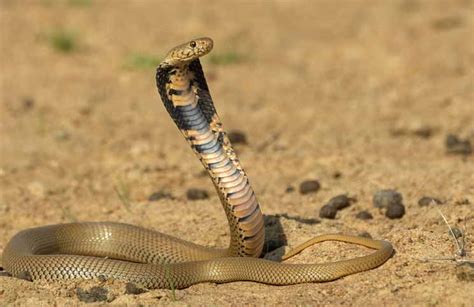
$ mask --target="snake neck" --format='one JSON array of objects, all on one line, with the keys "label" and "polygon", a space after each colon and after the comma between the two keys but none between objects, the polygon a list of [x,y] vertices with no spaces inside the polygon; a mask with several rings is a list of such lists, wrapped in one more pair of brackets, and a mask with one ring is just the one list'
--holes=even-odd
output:
[{"label": "snake neck", "polygon": [[233,256],[260,257],[263,248],[264,238],[264,226],[262,214],[254,192],[249,183],[248,177],[242,167],[217,115],[199,60],[199,58],[187,64],[176,66],[158,66],[156,78],[159,93],[167,110],[208,173],[216,189],[227,217],[230,229],[230,238],[229,254]]}]

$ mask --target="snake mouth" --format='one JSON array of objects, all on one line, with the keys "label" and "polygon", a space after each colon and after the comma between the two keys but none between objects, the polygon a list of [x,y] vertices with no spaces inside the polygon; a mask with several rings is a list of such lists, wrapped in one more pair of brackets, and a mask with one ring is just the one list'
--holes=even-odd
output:
[{"label": "snake mouth", "polygon": [[213,46],[213,39],[206,37],[200,37],[202,38],[197,38],[186,43],[180,45],[170,50],[165,58],[160,65],[163,66],[171,66],[187,64],[192,61],[207,54],[212,50]]}]

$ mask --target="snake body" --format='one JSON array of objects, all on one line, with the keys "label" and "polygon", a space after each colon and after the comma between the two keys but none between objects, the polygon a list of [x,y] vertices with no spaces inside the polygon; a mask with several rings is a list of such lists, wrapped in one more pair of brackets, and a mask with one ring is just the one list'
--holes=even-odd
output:
[{"label": "snake body", "polygon": [[3,267],[13,276],[35,280],[40,279],[51,280],[104,277],[134,282],[148,288],[184,288],[200,282],[214,282],[219,283],[245,280],[277,285],[329,281],[351,274],[371,269],[383,264],[393,253],[392,245],[386,241],[336,234],[318,236],[297,248],[289,257],[310,245],[329,240],[353,243],[377,250],[363,257],[335,262],[319,264],[289,264],[255,258],[261,255],[264,242],[264,221],[255,194],[217,115],[199,59],[211,51],[214,42],[208,38],[200,38],[173,48],[157,68],[156,80],[159,93],[168,112],[209,174],[219,196],[227,217],[230,229],[230,243],[227,249],[208,248],[154,231],[131,225],[112,222],[92,222],[51,225],[24,230],[15,235],[9,242],[3,252]]}]

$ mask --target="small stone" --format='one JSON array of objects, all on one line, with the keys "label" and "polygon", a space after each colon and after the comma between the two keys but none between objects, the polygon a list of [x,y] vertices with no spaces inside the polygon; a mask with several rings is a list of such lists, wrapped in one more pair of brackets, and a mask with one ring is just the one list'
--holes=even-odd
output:
[{"label": "small stone", "polygon": [[174,197],[170,193],[162,191],[152,193],[148,198],[148,201],[157,201],[163,199],[173,199]]},{"label": "small stone", "polygon": [[367,232],[365,231],[358,234],[360,235],[358,236],[362,237],[372,239],[372,236]]},{"label": "small stone", "polygon": [[334,219],[336,217],[337,209],[334,207],[330,205],[327,204],[320,208],[319,217],[324,218],[330,219]]},{"label": "small stone", "polygon": [[373,217],[371,213],[367,211],[359,211],[361,212],[357,213],[356,218],[363,220],[366,220],[373,219]]},{"label": "small stone", "polygon": [[455,154],[468,155],[472,153],[472,148],[471,144],[469,140],[463,140],[452,134],[449,134],[446,138],[445,142],[446,152],[449,154]]},{"label": "small stone", "polygon": [[387,208],[387,210],[385,213],[386,216],[391,219],[398,219],[403,217],[405,213],[405,208],[403,204],[393,204]]},{"label": "small stone", "polygon": [[315,180],[306,180],[301,183],[299,187],[299,192],[302,194],[314,193],[318,191],[320,188],[321,187],[319,181]]},{"label": "small stone", "polygon": [[422,206],[437,205],[442,204],[442,203],[439,199],[427,196],[424,196],[418,200],[418,205],[424,207]]},{"label": "small stone", "polygon": [[459,281],[464,281],[470,282],[474,281],[474,263],[472,262],[465,262],[456,267],[456,275]]},{"label": "small stone", "polygon": [[395,190],[387,189],[386,190],[382,190],[378,191],[374,194],[373,201],[373,205],[378,208],[388,208],[392,205],[394,205],[401,204],[403,199],[401,194]]},{"label": "small stone", "polygon": [[103,301],[107,301],[108,297],[107,298],[108,290],[105,288],[95,286],[97,287],[93,287],[88,291],[86,291],[81,288],[77,288],[76,293],[77,296],[80,301],[88,303]]},{"label": "small stone", "polygon": [[[460,229],[456,227],[452,227],[450,231],[448,231],[449,236],[450,235],[455,235],[453,236],[457,239],[463,237],[463,233]],[[452,234],[451,232],[452,230]]]},{"label": "small stone", "polygon": [[125,292],[127,294],[131,294],[136,295],[141,294],[147,292],[147,290],[143,288],[139,287],[135,284],[131,282],[126,283]]},{"label": "small stone", "polygon": [[21,103],[24,110],[29,110],[33,108],[35,104],[35,102],[33,98],[31,97],[24,97]]},{"label": "small stone", "polygon": [[232,144],[248,144],[247,142],[247,138],[245,133],[239,130],[233,130],[228,132],[228,137]]},{"label": "small stone", "polygon": [[351,205],[351,204],[354,200],[353,198],[349,198],[347,195],[341,194],[330,199],[328,203],[326,204],[332,206],[338,210],[344,209],[345,208]]},{"label": "small stone", "polygon": [[101,274],[101,275],[98,276],[97,279],[102,282],[106,282],[107,281],[107,277],[106,276]]},{"label": "small stone", "polygon": [[286,193],[290,193],[295,191],[295,188],[292,186],[288,186],[285,191]]},{"label": "small stone", "polygon": [[339,171],[335,171],[332,175],[332,176],[334,179],[338,179],[342,177],[342,173]]},{"label": "small stone", "polygon": [[209,198],[209,195],[207,191],[200,189],[191,188],[190,190],[189,188],[186,194],[186,195],[189,200],[201,200]]}]

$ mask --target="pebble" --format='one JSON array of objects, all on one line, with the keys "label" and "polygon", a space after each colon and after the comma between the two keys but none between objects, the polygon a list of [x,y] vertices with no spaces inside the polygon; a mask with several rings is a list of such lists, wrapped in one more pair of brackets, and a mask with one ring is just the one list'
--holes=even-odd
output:
[{"label": "pebble", "polygon": [[390,218],[391,219],[398,219],[404,216],[405,212],[405,208],[403,204],[399,203],[401,204],[394,204],[388,207],[385,213],[386,217]]},{"label": "pebble", "polygon": [[319,213],[319,217],[324,218],[330,219],[334,219],[336,215],[337,211],[338,210],[334,207],[330,205],[326,204],[327,205],[322,206]]},{"label": "pebble", "polygon": [[163,199],[173,199],[174,197],[170,193],[162,191],[152,193],[148,198],[148,201],[157,201]]},{"label": "pebble", "polygon": [[354,200],[353,198],[349,198],[347,195],[341,194],[331,198],[327,204],[328,205],[335,207],[338,210],[345,209],[343,208],[349,207]]},{"label": "pebble", "polygon": [[228,132],[228,137],[232,144],[248,144],[246,134],[243,132],[239,130],[233,130]]},{"label": "pebble", "polygon": [[209,195],[207,191],[201,189],[191,188],[189,190],[188,188],[186,195],[189,201],[190,200],[201,200],[209,198]]},{"label": "pebble", "polygon": [[384,190],[377,191],[374,195],[373,200],[373,205],[378,208],[388,208],[393,205],[403,204],[402,203],[402,199],[403,201],[402,195],[398,192],[394,190],[388,189]]},{"label": "pebble", "polygon": [[[450,232],[449,230],[448,233],[450,235],[455,235],[453,236],[457,239],[463,237],[463,233],[460,229],[456,227],[452,227]],[[452,234],[451,232],[452,230]]]},{"label": "pebble", "polygon": [[295,188],[292,186],[287,186],[286,190],[285,191],[286,193],[290,193],[295,191]]},{"label": "pebble", "polygon": [[105,288],[96,286],[91,288],[91,289],[87,291],[82,289],[83,288],[77,288],[76,293],[77,296],[80,301],[88,303],[104,301],[107,301],[108,297],[107,298],[108,290]]},{"label": "pebble", "polygon": [[445,141],[446,152],[449,154],[455,154],[468,155],[472,153],[472,146],[469,140],[463,140],[458,137],[458,136],[452,134],[448,134]]},{"label": "pebble", "polygon": [[33,108],[35,104],[35,102],[33,98],[31,97],[27,97],[23,98],[21,103],[24,110],[29,110]]},{"label": "pebble", "polygon": [[132,294],[136,295],[141,294],[147,292],[147,290],[143,288],[139,287],[135,284],[131,282],[126,283],[125,292],[127,294]]},{"label": "pebble", "polygon": [[302,194],[314,193],[318,191],[320,188],[321,187],[319,181],[315,180],[306,180],[301,183],[299,187],[299,192]]},{"label": "pebble", "polygon": [[418,205],[422,207],[424,206],[428,206],[433,204],[436,205],[442,204],[442,203],[439,199],[427,196],[424,196],[418,200]]},{"label": "pebble", "polygon": [[360,219],[365,220],[373,219],[373,217],[371,213],[367,211],[359,211],[361,212],[357,213],[356,218]]},{"label": "pebble", "polygon": [[372,238],[371,234],[365,231],[360,233],[359,232],[359,236],[366,238],[372,239]]}]

